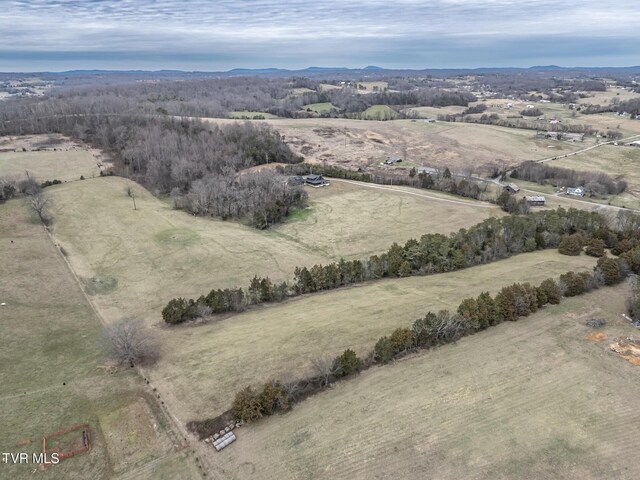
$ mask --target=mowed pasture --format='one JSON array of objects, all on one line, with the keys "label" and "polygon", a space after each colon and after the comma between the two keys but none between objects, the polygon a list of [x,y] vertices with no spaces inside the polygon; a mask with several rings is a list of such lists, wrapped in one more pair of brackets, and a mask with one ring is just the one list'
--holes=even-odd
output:
[{"label": "mowed pasture", "polygon": [[[161,310],[169,299],[177,296],[196,297],[213,289],[247,285],[254,275],[267,276],[278,281],[292,279],[295,266],[309,266],[336,261],[340,258],[365,258],[371,254],[384,252],[394,241],[403,242],[429,232],[447,233],[475,224],[488,216],[500,214],[496,208],[480,202],[457,203],[454,197],[417,190],[407,193],[337,182],[322,189],[308,189],[311,201],[310,209],[287,223],[268,231],[260,231],[236,222],[194,217],[184,212],[173,210],[168,202],[160,200],[138,185],[117,177],[104,177],[47,188],[53,199],[54,236],[67,252],[71,263],[107,319],[111,321],[127,316],[141,317],[152,323],[159,322]],[[136,197],[137,211],[125,191],[131,184]]]},{"label": "mowed pasture", "polygon": [[[43,472],[36,472],[38,465],[0,465],[0,477],[15,479],[31,478],[35,475],[45,479],[74,478],[105,479],[124,474],[135,474],[137,478],[159,478],[146,472],[147,467],[161,461],[157,471],[164,471],[163,463],[179,464],[184,471],[182,478],[199,478],[192,461],[173,452],[173,436],[167,420],[150,399],[141,379],[128,369],[111,374],[106,367],[107,352],[101,324],[58,251],[41,226],[32,219],[23,200],[12,200],[0,206],[0,313],[1,324],[0,377],[2,410],[0,414],[0,451],[7,452],[41,453],[43,435],[78,424],[88,423],[92,447],[90,452],[65,460]],[[82,431],[76,431],[75,442],[80,441]],[[66,438],[73,440],[73,436],[67,433]]]},{"label": "mowed pasture", "polygon": [[[394,155],[403,156],[406,148],[407,159],[415,164],[433,167],[448,167],[453,171],[471,171],[484,175],[493,165],[512,166],[526,160],[537,160],[554,156],[559,152],[569,153],[585,147],[581,143],[558,142],[553,152],[548,147],[553,141],[535,139],[535,131],[474,124],[440,122],[430,123],[408,120],[397,120],[380,122],[363,120],[313,118],[315,119],[278,119],[262,121],[281,133],[290,147],[310,162],[325,163],[351,168],[364,167]],[[204,120],[220,124],[228,123],[234,120],[210,118]]]},{"label": "mowed pasture", "polygon": [[[421,352],[386,366],[373,368],[299,404],[288,414],[269,417],[241,430],[238,441],[220,457],[221,467],[230,479],[331,479],[418,478],[494,480],[525,479],[566,479],[639,478],[640,470],[636,455],[640,446],[640,433],[636,427],[640,419],[636,401],[640,393],[640,367],[629,364],[608,349],[615,337],[637,334],[621,316],[629,290],[627,284],[562,301],[516,323],[506,323],[432,351]],[[583,323],[593,317],[606,319],[605,340],[598,343],[585,338],[594,332]],[[530,271],[528,267],[521,269],[524,277]]]},{"label": "mowed pasture", "polygon": [[267,305],[211,323],[161,329],[164,356],[158,366],[148,373],[173,412],[183,421],[215,416],[230,407],[235,392],[247,385],[257,385],[272,379],[300,378],[310,374],[312,359],[324,356],[333,357],[350,347],[360,355],[366,355],[373,347],[377,339],[398,327],[409,327],[414,320],[431,311],[443,309],[455,310],[464,297],[477,295],[484,291],[496,292],[503,286],[517,281],[537,283],[570,270],[590,270],[595,264],[594,259],[586,256],[574,257],[562,256],[553,250],[524,254],[498,262],[465,270],[431,276],[381,280],[362,285],[295,298],[283,303]]}]

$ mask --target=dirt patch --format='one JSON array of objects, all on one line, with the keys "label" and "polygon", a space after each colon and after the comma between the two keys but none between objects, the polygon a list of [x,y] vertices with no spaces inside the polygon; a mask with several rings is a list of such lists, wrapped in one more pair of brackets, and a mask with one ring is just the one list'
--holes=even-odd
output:
[{"label": "dirt patch", "polygon": [[617,340],[609,346],[615,352],[630,363],[637,366],[640,365],[640,340],[633,337],[626,337]]},{"label": "dirt patch", "polygon": [[390,142],[381,135],[376,133],[372,131],[367,131],[365,135],[367,139],[376,143],[382,144],[386,145],[390,143]]},{"label": "dirt patch", "polygon": [[607,336],[604,332],[594,332],[586,337],[586,340],[594,342],[599,342],[604,340],[608,337]]},{"label": "dirt patch", "polygon": [[22,439],[21,439],[16,442],[16,446],[26,446],[31,445],[32,441],[30,439],[24,438]]}]

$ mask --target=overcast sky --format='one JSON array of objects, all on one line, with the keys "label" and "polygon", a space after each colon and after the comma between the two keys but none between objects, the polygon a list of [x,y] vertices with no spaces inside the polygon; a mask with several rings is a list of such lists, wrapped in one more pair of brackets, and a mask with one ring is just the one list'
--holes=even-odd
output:
[{"label": "overcast sky", "polygon": [[361,67],[375,65],[390,68],[428,68],[549,65],[576,66],[628,66],[640,64],[640,26],[637,0],[285,0],[18,0],[10,1],[0,0],[0,71],[56,71],[72,69],[173,69],[213,71],[236,68],[331,66]]}]

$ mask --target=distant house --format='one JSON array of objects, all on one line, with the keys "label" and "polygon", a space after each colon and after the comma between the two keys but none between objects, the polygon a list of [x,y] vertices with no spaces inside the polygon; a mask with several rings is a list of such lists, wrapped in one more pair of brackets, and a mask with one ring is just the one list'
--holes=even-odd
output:
[{"label": "distant house", "polygon": [[312,174],[307,176],[305,180],[305,184],[314,187],[320,187],[328,185],[328,182],[320,175],[314,175]]},{"label": "distant house", "polygon": [[513,194],[517,193],[520,189],[517,185],[513,183],[510,183],[503,188],[510,193],[514,193]]},{"label": "distant house", "polygon": [[544,206],[545,204],[545,197],[543,196],[525,196],[525,201],[531,206]]},{"label": "distant house", "polygon": [[393,157],[389,157],[384,163],[388,165],[391,165],[402,162],[402,158],[398,156],[391,156]]},{"label": "distant house", "polygon": [[301,176],[294,176],[289,178],[288,183],[293,186],[303,185],[305,183],[305,179]]},{"label": "distant house", "polygon": [[566,189],[566,194],[569,195],[583,197],[585,194],[584,187],[580,187],[572,188],[570,187]]}]

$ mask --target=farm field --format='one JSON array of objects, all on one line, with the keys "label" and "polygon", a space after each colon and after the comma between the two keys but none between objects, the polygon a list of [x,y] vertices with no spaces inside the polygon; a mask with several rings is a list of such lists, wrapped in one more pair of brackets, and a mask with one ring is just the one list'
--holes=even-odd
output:
[{"label": "farm field", "polygon": [[148,374],[174,413],[183,421],[212,417],[229,408],[235,392],[244,386],[260,384],[272,378],[299,377],[309,375],[313,358],[324,355],[332,357],[351,347],[360,355],[366,355],[380,337],[401,326],[407,326],[430,310],[456,309],[463,297],[476,296],[487,289],[493,292],[516,281],[536,283],[569,270],[589,270],[595,265],[594,259],[586,256],[574,257],[562,256],[553,250],[524,254],[498,262],[465,270],[432,276],[382,280],[358,286],[294,298],[284,303],[268,305],[235,315],[215,323],[159,330],[164,348],[162,359],[156,368]]},{"label": "farm field", "polygon": [[[440,122],[430,123],[407,120],[398,120],[381,122],[343,119],[277,119],[264,121],[285,136],[285,142],[296,152],[305,157],[305,161],[331,164],[350,168],[365,167],[374,162],[380,162],[393,155],[402,155],[406,146],[408,159],[415,164],[433,167],[448,167],[454,171],[473,171],[482,175],[492,166],[499,165],[508,166],[517,164],[523,161],[547,158],[561,152],[566,153],[584,148],[584,144],[535,139],[534,131],[473,124]],[[234,120],[210,118],[205,120],[217,123],[226,123]],[[547,146],[552,144],[556,146],[552,153]]]},{"label": "farm field", "polygon": [[[233,448],[221,456],[222,468],[230,478],[298,479],[436,478],[441,479],[568,479],[637,478],[640,474],[637,458],[640,434],[634,427],[640,419],[635,403],[640,393],[640,370],[608,350],[613,338],[637,333],[621,316],[629,286],[623,285],[570,299],[514,323],[506,323],[447,346],[413,355],[390,365],[372,369],[303,402],[287,414],[264,419],[244,430]],[[594,332],[583,324],[587,318],[606,318],[605,341],[587,341],[586,337]]]},{"label": "farm field", "polygon": [[275,280],[291,279],[296,266],[330,262],[341,258],[364,258],[387,249],[394,241],[403,242],[429,232],[447,233],[475,224],[491,215],[499,215],[499,209],[482,202],[463,202],[451,196],[418,190],[408,189],[412,194],[339,182],[322,189],[308,189],[312,207],[294,220],[264,232],[238,223],[195,217],[172,209],[168,203],[154,197],[142,187],[133,184],[138,209],[134,211],[131,200],[126,194],[127,180],[117,177],[105,177],[48,188],[53,198],[54,234],[69,256],[69,260],[89,291],[96,294],[95,300],[110,322],[131,314],[156,323],[161,310],[169,299],[179,296],[197,296],[212,289],[246,285],[254,275],[267,276]]},{"label": "farm field", "polygon": [[[175,437],[163,413],[158,410],[139,377],[129,370],[110,374],[102,328],[99,320],[86,300],[59,252],[41,227],[32,220],[22,200],[12,200],[0,206],[0,303],[1,330],[0,375],[2,410],[0,414],[0,449],[5,452],[41,453],[43,435],[78,424],[88,423],[92,447],[89,451],[36,474],[43,479],[72,478],[112,478],[117,475],[134,474],[138,478],[159,478],[148,474],[146,466],[160,462],[157,471],[164,474],[164,462],[180,465],[185,478],[200,478],[191,460],[174,452],[173,447]],[[33,478],[38,465],[12,465],[0,464],[0,477],[14,479]],[[80,440],[81,430],[74,435],[68,433],[65,438],[71,442]]]},{"label": "farm field", "polygon": [[96,151],[79,145],[59,135],[34,135],[22,137],[5,137],[0,140],[0,177],[7,176],[11,177],[26,178],[25,171],[40,181],[57,179],[63,181],[79,180],[81,175],[87,178],[98,176],[100,172],[98,165],[101,161],[101,155]]}]

